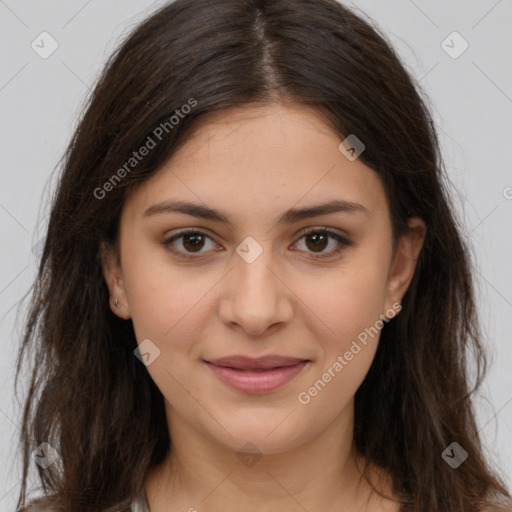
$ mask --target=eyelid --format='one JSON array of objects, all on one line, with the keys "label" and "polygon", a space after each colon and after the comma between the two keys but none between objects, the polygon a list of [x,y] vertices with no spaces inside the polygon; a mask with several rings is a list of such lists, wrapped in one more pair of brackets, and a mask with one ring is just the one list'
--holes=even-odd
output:
[{"label": "eyelid", "polygon": [[336,235],[343,239],[347,244],[352,243],[349,238],[347,234],[341,230],[339,231],[341,232],[335,231],[335,228],[331,228],[324,226],[316,226],[312,227],[306,228],[304,230],[300,231],[299,235],[299,239],[305,235],[312,233],[323,232]]},{"label": "eyelid", "polygon": [[[316,253],[310,252],[311,258],[318,260],[331,258],[337,255],[341,250],[354,244],[346,234],[334,231],[334,228],[330,228],[323,226],[312,226],[300,231],[293,245],[295,245],[305,236],[312,233],[325,234],[331,239],[337,240],[338,244],[337,248],[327,253]],[[209,235],[207,231],[203,228],[184,228],[178,232],[165,238],[162,242],[163,246],[175,254],[186,259],[198,259],[205,253],[201,252],[195,253],[188,253],[177,250],[172,246],[172,242],[188,234],[196,234],[201,235],[219,245],[213,237]]]}]

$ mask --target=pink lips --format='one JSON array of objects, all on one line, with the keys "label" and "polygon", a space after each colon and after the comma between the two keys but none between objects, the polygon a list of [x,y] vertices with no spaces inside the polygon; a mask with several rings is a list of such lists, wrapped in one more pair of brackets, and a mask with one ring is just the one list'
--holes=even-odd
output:
[{"label": "pink lips", "polygon": [[205,362],[212,370],[217,377],[226,384],[238,390],[250,393],[260,393],[272,391],[292,380],[306,365],[310,360],[280,356],[270,356],[254,359],[243,356],[233,356],[224,358],[207,361]]}]

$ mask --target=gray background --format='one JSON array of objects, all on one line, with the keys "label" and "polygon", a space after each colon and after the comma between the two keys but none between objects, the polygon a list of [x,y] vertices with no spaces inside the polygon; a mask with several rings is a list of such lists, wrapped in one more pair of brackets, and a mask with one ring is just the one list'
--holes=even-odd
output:
[{"label": "gray background", "polygon": [[[477,401],[478,421],[490,458],[503,468],[507,482],[512,480],[512,380],[509,367],[512,351],[509,320],[512,316],[512,233],[512,174],[511,170],[512,120],[512,74],[511,58],[512,0],[434,0],[430,1],[410,0],[357,0],[349,3],[366,13],[382,28],[431,99],[453,192],[453,199],[474,249],[479,306],[492,366]],[[37,267],[33,247],[44,233],[47,214],[47,196],[55,184],[52,174],[69,141],[83,101],[120,37],[164,2],[122,0],[58,0],[37,2],[25,0],[0,0],[0,155],[0,222],[2,242],[0,252],[0,333],[3,347],[0,362],[0,511],[13,511],[20,480],[19,463],[15,460],[20,411],[13,397],[14,358],[19,344],[20,322],[16,317],[17,304],[32,282]],[[46,30],[58,42],[58,49],[44,60],[30,47],[34,40],[42,46],[39,35]],[[465,44],[469,45],[466,51],[459,55]]]}]

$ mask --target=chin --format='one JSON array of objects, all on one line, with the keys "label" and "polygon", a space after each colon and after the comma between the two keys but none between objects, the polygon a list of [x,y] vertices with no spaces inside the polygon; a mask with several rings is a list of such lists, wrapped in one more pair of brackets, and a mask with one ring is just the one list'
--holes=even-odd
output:
[{"label": "chin", "polygon": [[307,434],[300,431],[299,426],[294,422],[286,420],[282,421],[288,414],[282,414],[279,421],[257,421],[257,417],[252,423],[246,420],[241,424],[231,422],[224,426],[231,436],[222,429],[222,435],[220,439],[215,435],[216,440],[232,451],[239,453],[274,454],[283,453],[296,447],[307,438]]}]

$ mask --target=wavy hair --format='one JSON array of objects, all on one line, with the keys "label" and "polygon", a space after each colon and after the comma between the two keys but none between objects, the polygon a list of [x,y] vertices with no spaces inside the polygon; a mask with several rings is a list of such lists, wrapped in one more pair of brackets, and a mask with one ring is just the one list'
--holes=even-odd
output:
[{"label": "wavy hair", "polygon": [[[17,363],[16,390],[25,365],[30,369],[29,387],[24,398],[22,433],[20,439],[23,475],[17,510],[26,510],[29,469],[36,466],[41,504],[70,512],[127,511],[150,469],[163,460],[172,448],[165,416],[163,396],[133,352],[137,345],[131,320],[121,320],[109,309],[109,294],[102,272],[100,248],[102,243],[117,244],[120,215],[127,192],[155,174],[209,113],[250,103],[271,104],[288,101],[315,108],[341,139],[355,133],[367,147],[359,158],[381,178],[390,205],[394,242],[407,228],[406,219],[416,215],[425,221],[427,233],[410,287],[404,297],[401,314],[384,327],[372,366],[355,396],[354,448],[366,459],[365,476],[371,463],[387,470],[404,512],[474,512],[500,495],[511,498],[502,480],[486,461],[471,401],[488,368],[475,307],[470,252],[462,236],[463,228],[450,203],[438,138],[426,96],[399,58],[388,39],[367,19],[333,0],[177,0],[160,8],[132,31],[108,60],[85,106],[63,159],[37,275],[33,284]],[[31,451],[46,441],[59,453],[56,462],[44,470],[31,462]],[[468,459],[455,471],[440,455],[455,440],[468,452]],[[126,164],[150,136],[157,143],[142,160]],[[473,384],[470,378],[471,364],[476,370]],[[155,140],[155,128],[160,127],[161,139]]]}]

